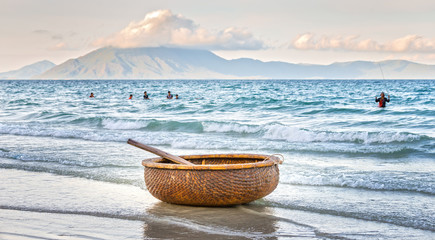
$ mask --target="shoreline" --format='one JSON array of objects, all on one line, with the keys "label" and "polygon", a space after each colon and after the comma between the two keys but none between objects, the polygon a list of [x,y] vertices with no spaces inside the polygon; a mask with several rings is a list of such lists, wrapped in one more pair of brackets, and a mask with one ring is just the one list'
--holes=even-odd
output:
[{"label": "shoreline", "polygon": [[[0,238],[5,239],[110,239],[117,235],[124,239],[151,239],[155,238],[204,239],[250,239],[255,238],[268,239],[289,238],[293,237],[313,239],[338,238],[364,239],[375,237],[397,238],[405,234],[417,236],[421,239],[431,239],[433,232],[377,222],[313,212],[269,206],[266,199],[257,201],[250,204],[224,208],[191,207],[164,203],[152,197],[146,190],[133,186],[103,182],[39,172],[30,172],[12,169],[0,169],[0,180],[6,184],[0,190],[1,195],[0,202]],[[277,197],[275,193],[270,198]]]}]

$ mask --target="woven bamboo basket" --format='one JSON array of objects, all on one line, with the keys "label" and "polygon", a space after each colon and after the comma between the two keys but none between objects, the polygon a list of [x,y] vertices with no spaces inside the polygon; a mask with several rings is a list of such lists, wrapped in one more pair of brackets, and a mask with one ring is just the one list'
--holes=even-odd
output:
[{"label": "woven bamboo basket", "polygon": [[205,206],[228,206],[247,203],[261,198],[272,192],[276,187],[279,181],[279,173],[278,164],[283,162],[277,156],[249,154],[221,154],[217,155],[194,155],[180,156],[195,165],[189,165],[175,164],[163,158],[155,158],[143,160],[142,164],[145,168],[145,181],[147,188],[152,195],[158,199],[165,202],[184,205]]}]

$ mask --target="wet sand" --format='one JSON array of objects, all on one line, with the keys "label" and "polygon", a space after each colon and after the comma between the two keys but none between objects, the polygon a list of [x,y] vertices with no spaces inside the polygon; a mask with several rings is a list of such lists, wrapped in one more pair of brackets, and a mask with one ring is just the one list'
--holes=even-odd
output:
[{"label": "wet sand", "polygon": [[[17,170],[0,169],[2,182],[6,182],[1,189],[0,210],[1,223],[0,228],[0,239],[110,239],[117,235],[122,239],[182,238],[197,239],[229,239],[274,238],[279,235],[286,236],[292,236],[287,233],[278,233],[277,221],[268,214],[274,214],[269,208],[261,206],[240,206],[224,208],[213,208],[182,206],[164,203],[155,199],[145,190],[136,187],[118,184],[105,183],[84,179],[52,175],[47,173],[36,173]],[[293,230],[293,236],[316,236],[304,226],[295,226]]]},{"label": "wet sand", "polygon": [[250,204],[224,208],[213,208],[182,206],[164,203],[152,197],[146,190],[133,186],[94,181],[87,179],[54,175],[49,173],[42,173],[8,169],[0,169],[0,180],[2,184],[0,188],[0,239],[157,239],[279,239],[283,238],[310,239],[361,239],[385,237],[390,238],[400,237],[406,232],[407,236],[415,236],[415,239],[430,239],[433,234],[429,232],[406,228],[402,229],[386,224],[301,211],[268,206],[267,198]]}]

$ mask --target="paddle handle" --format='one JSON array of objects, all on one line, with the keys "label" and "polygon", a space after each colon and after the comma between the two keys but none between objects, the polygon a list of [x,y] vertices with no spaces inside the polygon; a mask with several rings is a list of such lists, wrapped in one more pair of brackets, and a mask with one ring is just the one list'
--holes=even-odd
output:
[{"label": "paddle handle", "polygon": [[162,157],[163,158],[170,160],[176,163],[187,165],[194,165],[194,164],[182,158],[168,153],[156,148],[140,143],[131,139],[128,139],[127,143],[134,146],[142,149],[155,154]]}]

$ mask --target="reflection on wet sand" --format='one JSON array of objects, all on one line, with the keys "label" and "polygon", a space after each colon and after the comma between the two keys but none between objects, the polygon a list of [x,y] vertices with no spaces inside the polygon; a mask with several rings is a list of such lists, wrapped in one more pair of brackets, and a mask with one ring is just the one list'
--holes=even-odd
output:
[{"label": "reflection on wet sand", "polygon": [[260,238],[275,239],[278,237],[277,232],[276,221],[270,217],[274,210],[267,207],[248,204],[233,207],[219,208],[195,207],[170,204],[162,202],[158,202],[148,209],[147,213],[155,217],[158,221],[145,222],[144,227],[144,239],[153,238],[178,238],[203,239],[207,238],[244,239]]}]

